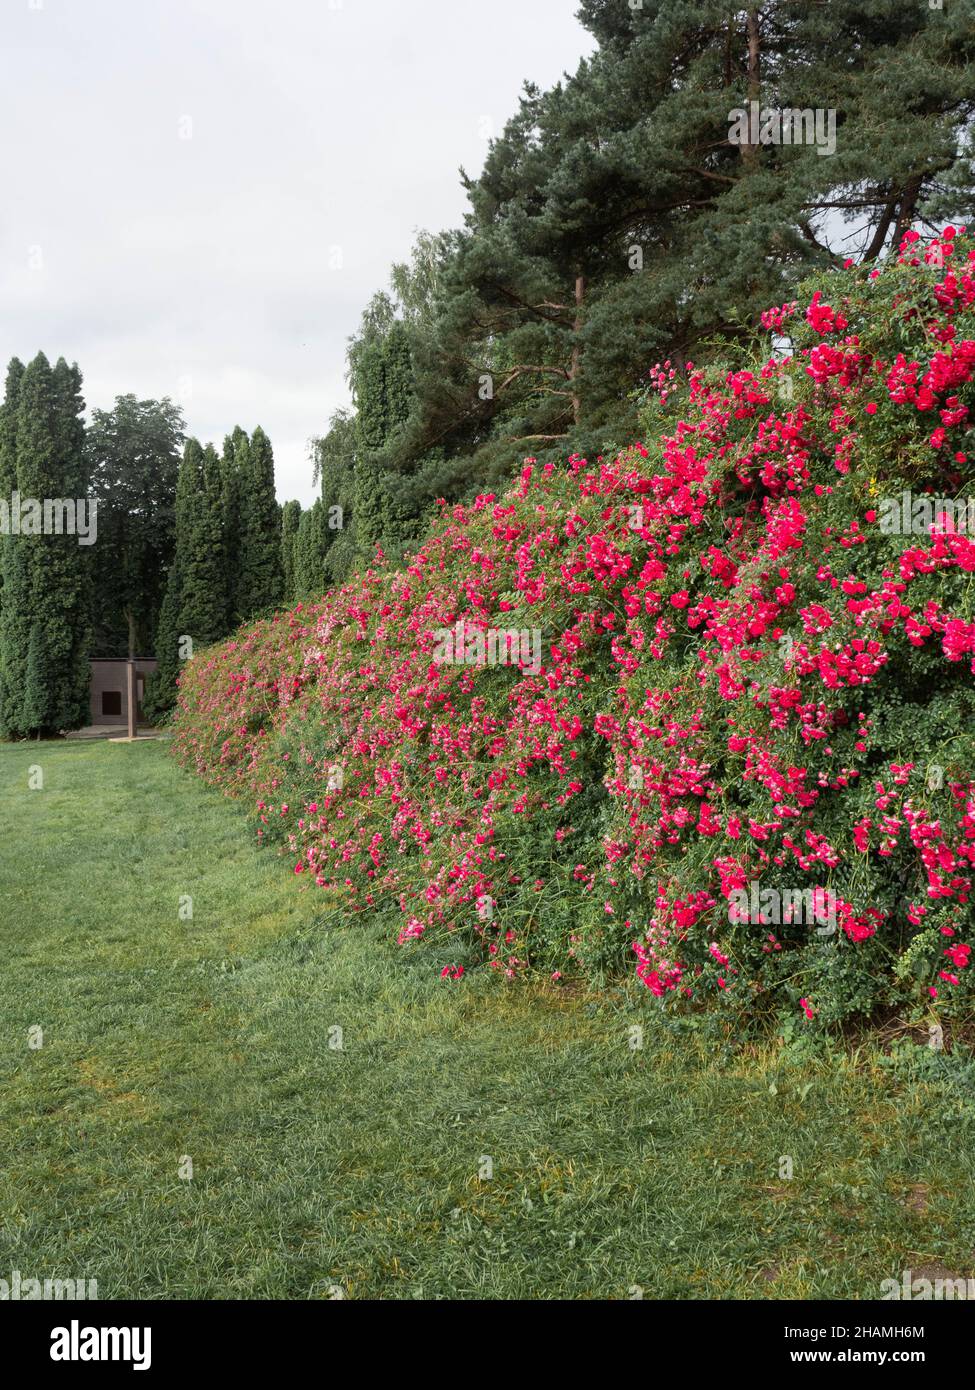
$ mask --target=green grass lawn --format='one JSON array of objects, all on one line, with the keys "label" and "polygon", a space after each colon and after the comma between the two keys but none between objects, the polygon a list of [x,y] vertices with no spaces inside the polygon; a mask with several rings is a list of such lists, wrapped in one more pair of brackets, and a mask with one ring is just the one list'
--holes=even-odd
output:
[{"label": "green grass lawn", "polygon": [[[72,743],[0,747],[0,953],[0,1276],[97,1278],[100,1298],[330,1298],[549,1298],[753,1298],[878,1297],[880,1281],[906,1268],[975,1274],[975,1210],[972,1199],[975,1109],[962,1062],[928,1053],[896,1065],[864,1049],[827,1063],[772,1049],[722,1052],[664,1025],[645,991],[624,987],[603,998],[570,997],[551,985],[507,984],[481,969],[452,984],[438,978],[450,954],[397,948],[386,922],[343,924],[322,896],[256,844],[240,810],[177,769],[162,743]],[[630,1051],[628,1028],[643,1025],[644,1047]],[[28,790],[30,765],[42,767],[44,789]],[[180,920],[180,896],[193,896],[193,920]],[[780,1177],[780,1157],[792,1158],[792,1180]],[[193,1160],[192,1180],[179,1175],[184,1155]]]}]

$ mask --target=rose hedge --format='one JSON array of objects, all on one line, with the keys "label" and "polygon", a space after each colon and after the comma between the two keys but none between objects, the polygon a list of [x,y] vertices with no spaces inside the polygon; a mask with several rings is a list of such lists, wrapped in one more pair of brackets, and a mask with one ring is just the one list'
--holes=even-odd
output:
[{"label": "rose hedge", "polygon": [[[770,311],[763,320],[773,342],[749,365],[651,374],[644,439],[615,458],[540,467],[529,459],[511,492],[444,511],[403,573],[379,566],[321,601],[255,625],[189,663],[182,678],[173,747],[206,780],[255,802],[260,838],[281,845],[304,883],[342,891],[350,911],[396,906],[402,943],[455,931],[470,951],[509,976],[530,967],[600,977],[631,962],[649,991],[671,1003],[717,996],[733,1008],[793,1008],[827,1023],[892,1005],[961,1016],[972,1007],[968,967],[975,829],[973,769],[975,514],[953,505],[972,485],[975,350],[975,246],[952,227],[927,245],[911,233],[883,270],[850,266],[812,282],[803,301]],[[526,634],[521,667],[493,659],[499,631]]]}]

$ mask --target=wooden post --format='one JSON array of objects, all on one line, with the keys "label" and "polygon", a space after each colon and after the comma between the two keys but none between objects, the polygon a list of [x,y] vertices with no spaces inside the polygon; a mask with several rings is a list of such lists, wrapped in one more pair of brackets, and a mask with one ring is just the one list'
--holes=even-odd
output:
[{"label": "wooden post", "polygon": [[127,699],[128,733],[129,739],[134,739],[136,735],[137,720],[136,699],[136,670],[135,661],[130,658],[127,662]]}]

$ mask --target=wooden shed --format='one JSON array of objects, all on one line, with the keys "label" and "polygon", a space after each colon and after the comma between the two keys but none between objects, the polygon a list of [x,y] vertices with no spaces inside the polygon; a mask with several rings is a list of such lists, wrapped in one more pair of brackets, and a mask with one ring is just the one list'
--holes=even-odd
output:
[{"label": "wooden shed", "polygon": [[[129,663],[126,659],[96,658],[91,661],[90,704],[91,726],[116,725],[123,727],[128,726],[128,671]],[[158,667],[155,659],[136,658],[134,662],[136,705],[134,725],[143,722],[142,701],[144,696],[146,679]]]}]

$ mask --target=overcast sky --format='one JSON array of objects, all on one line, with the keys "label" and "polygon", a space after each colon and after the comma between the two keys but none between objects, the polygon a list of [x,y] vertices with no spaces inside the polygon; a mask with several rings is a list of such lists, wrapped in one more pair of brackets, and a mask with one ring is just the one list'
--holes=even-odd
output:
[{"label": "overcast sky", "polygon": [[279,498],[313,499],[306,442],[348,398],[344,375],[344,346],[372,292],[387,286],[391,263],[407,258],[415,230],[459,226],[465,203],[456,170],[478,173],[486,150],[485,131],[501,132],[526,77],[548,87],[595,45],[574,17],[578,0],[0,0],[0,182],[0,358],[62,355],[80,364],[88,406],[109,407],[119,393],[175,398],[184,408],[190,433],[219,444],[234,425],[265,427],[275,448]]}]

